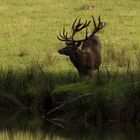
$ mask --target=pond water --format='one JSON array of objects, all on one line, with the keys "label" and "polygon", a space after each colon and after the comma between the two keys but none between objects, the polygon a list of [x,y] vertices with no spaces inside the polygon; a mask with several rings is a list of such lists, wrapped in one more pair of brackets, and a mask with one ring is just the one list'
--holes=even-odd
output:
[{"label": "pond water", "polygon": [[83,124],[78,123],[80,122],[70,123],[63,123],[66,125],[63,125],[57,122],[56,124],[55,122],[48,119],[44,119],[35,114],[30,111],[14,111],[14,112],[10,110],[3,110],[1,111],[0,112],[0,140],[140,140],[140,127],[137,123],[133,124],[132,123],[116,122],[101,123],[95,124],[92,123],[88,124],[86,122]]}]

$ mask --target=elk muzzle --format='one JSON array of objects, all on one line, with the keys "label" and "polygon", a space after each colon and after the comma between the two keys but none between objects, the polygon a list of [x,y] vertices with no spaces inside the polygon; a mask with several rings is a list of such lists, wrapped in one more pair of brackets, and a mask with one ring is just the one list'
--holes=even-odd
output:
[{"label": "elk muzzle", "polygon": [[64,53],[62,49],[58,50],[58,53],[63,54]]},{"label": "elk muzzle", "polygon": [[67,47],[60,49],[58,52],[58,53],[68,56],[72,55],[74,50],[76,50],[72,47]]}]

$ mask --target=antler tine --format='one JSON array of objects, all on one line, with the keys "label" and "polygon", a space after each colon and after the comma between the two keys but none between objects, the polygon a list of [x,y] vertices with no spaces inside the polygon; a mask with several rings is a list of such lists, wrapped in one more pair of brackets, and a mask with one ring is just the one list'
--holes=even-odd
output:
[{"label": "antler tine", "polygon": [[81,19],[80,17],[77,24],[76,25],[77,19],[77,17],[72,26],[73,31],[77,32],[79,27],[82,25],[81,20]]},{"label": "antler tine", "polygon": [[[87,27],[88,26],[90,26],[88,25],[92,22],[91,21],[87,21],[86,19],[85,23],[81,23],[81,18],[79,18],[79,21],[78,18],[76,18],[72,26],[72,28],[73,32],[71,37],[73,41],[73,38],[76,33],[77,32],[78,32]],[[78,20],[78,22],[76,21]],[[77,23],[77,24],[76,25],[76,23]]]},{"label": "antler tine", "polygon": [[99,15],[98,20],[98,25],[97,25],[95,20],[93,16],[92,16],[94,27],[94,29],[92,33],[88,38],[92,37],[95,33],[99,31],[103,28],[105,27],[106,23],[105,22],[101,22],[101,17]]},{"label": "antler tine", "polygon": [[87,20],[86,20],[82,27],[79,28],[78,31],[83,30],[81,29],[88,27],[86,26],[90,26],[88,25],[92,22],[91,21],[87,22]]},{"label": "antler tine", "polygon": [[68,34],[69,33],[65,32],[65,27],[63,27],[63,35],[66,39]]},{"label": "antler tine", "polygon": [[[78,19],[78,18],[75,19],[72,25],[72,31],[73,31],[71,36],[69,38],[68,36],[68,32],[65,31],[65,28],[63,28],[62,34],[60,31],[59,36],[56,37],[61,41],[69,41],[67,42],[72,41],[77,42],[81,42],[87,39],[92,37],[95,34],[106,26],[106,22],[102,22],[101,20],[101,16],[99,14],[98,21],[98,25],[96,22],[94,17],[92,15],[93,24],[94,28],[91,34],[88,36],[88,28],[87,28],[91,22],[92,21],[87,21],[87,20],[83,23],[81,23],[81,18]],[[86,34],[85,39],[78,40],[74,40],[74,36],[75,34],[85,28],[86,28]]]},{"label": "antler tine", "polygon": [[98,20],[100,24],[101,21],[101,16],[99,14]]},{"label": "antler tine", "polygon": [[92,22],[90,20],[88,23],[86,19],[85,26],[90,26],[88,25]]},{"label": "antler tine", "polygon": [[95,29],[96,28],[97,28],[96,22],[94,17],[92,16],[93,21]]},{"label": "antler tine", "polygon": [[80,17],[77,25],[77,26],[81,25],[81,19]]},{"label": "antler tine", "polygon": [[106,26],[106,22],[101,22],[101,19],[99,15],[98,22],[99,20],[98,26],[99,30],[100,30]]},{"label": "antler tine", "polygon": [[88,28],[86,26],[86,40],[88,37]]},{"label": "antler tine", "polygon": [[99,23],[98,24],[98,28],[99,28],[101,23],[101,19],[100,14],[98,18]]},{"label": "antler tine", "polygon": [[57,38],[61,41],[65,41],[65,39],[60,38],[57,34]]},{"label": "antler tine", "polygon": [[65,32],[65,28],[64,26],[62,34],[60,31],[59,36],[57,34],[57,38],[61,41],[69,41],[68,34],[68,32]]},{"label": "antler tine", "polygon": [[74,31],[75,25],[76,23],[78,18],[77,17],[73,23],[72,28]]},{"label": "antler tine", "polygon": [[76,42],[87,40],[87,39],[92,37],[93,35],[94,37],[94,33],[95,34],[106,26],[106,22],[102,22],[101,19],[100,15],[98,18],[98,26],[97,24],[94,17],[92,16],[94,28],[91,34],[88,36],[88,28],[87,28],[91,21],[87,22],[87,21],[82,25],[84,26],[81,26],[79,30],[84,29],[82,28],[86,28],[86,35],[85,39],[77,40]]},{"label": "antler tine", "polygon": [[67,40],[61,33],[60,31],[59,36],[57,34],[57,38],[61,41],[66,41]]}]

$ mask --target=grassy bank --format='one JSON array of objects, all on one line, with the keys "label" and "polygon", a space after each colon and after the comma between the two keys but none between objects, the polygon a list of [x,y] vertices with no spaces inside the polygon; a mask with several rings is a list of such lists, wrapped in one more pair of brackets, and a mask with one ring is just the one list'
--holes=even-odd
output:
[{"label": "grassy bank", "polygon": [[16,109],[30,109],[44,117],[54,119],[56,118],[60,121],[66,120],[70,121],[76,120],[83,121],[118,120],[123,120],[140,121],[140,70],[138,69],[132,70],[128,67],[125,72],[120,70],[112,69],[102,69],[99,75],[95,72],[93,77],[85,79],[81,81],[78,76],[74,71],[72,72],[52,73],[43,69],[38,65],[35,67],[30,67],[24,71],[20,71],[16,72],[10,69],[6,72],[1,70],[0,79],[1,90],[0,93],[0,105],[1,109],[9,109],[7,108]]},{"label": "grassy bank", "polygon": [[[139,1],[125,0],[121,1],[107,0],[109,1],[102,0],[98,1],[84,0],[75,1],[53,0],[54,1],[38,0],[35,1],[31,0],[11,0],[1,1],[0,10],[0,67],[0,109],[5,109],[9,108],[22,109],[28,108],[34,110],[34,112],[46,118],[50,118],[59,121],[67,120],[70,121],[75,120],[86,121],[113,120],[125,120],[140,121],[140,98],[139,94],[140,84],[140,41],[139,36],[140,30],[139,26],[140,20],[140,14]],[[91,79],[86,78],[82,81],[78,78],[77,72],[67,57],[61,56],[57,53],[58,49],[64,46],[64,43],[58,41],[56,37],[64,25],[70,34],[71,25],[75,18],[80,16],[84,20],[89,19],[93,14],[96,18],[101,14],[102,19],[108,23],[106,29],[98,34],[102,43],[102,58],[103,60],[99,76],[95,71]],[[84,38],[84,33],[80,33],[77,38]],[[92,26],[90,26],[89,32],[92,31]]]}]

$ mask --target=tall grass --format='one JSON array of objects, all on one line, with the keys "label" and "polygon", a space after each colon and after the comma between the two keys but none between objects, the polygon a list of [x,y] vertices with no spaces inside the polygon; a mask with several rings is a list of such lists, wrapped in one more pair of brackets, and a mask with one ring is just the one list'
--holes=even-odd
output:
[{"label": "tall grass", "polygon": [[[23,70],[17,71],[10,68],[6,71],[1,68],[0,77],[0,85],[1,93],[0,91],[1,108],[23,108],[27,107],[34,110],[35,113],[41,114],[46,117],[51,117],[64,118],[68,120],[78,120],[82,121],[89,120],[97,121],[102,120],[131,120],[138,121],[140,120],[139,111],[140,100],[139,96],[140,82],[140,70],[137,56],[130,59],[126,60],[125,54],[120,56],[122,61],[122,66],[116,62],[116,66],[105,64],[101,66],[100,73],[94,72],[92,77],[81,80],[75,70],[67,71],[62,71],[54,72],[52,66],[48,65],[48,69],[37,62],[32,63],[29,67],[29,65]],[[115,55],[114,50],[111,50],[110,56],[108,54],[108,59],[116,58],[112,60],[114,61],[114,65],[116,61],[119,61]],[[105,61],[105,58],[102,59]]]},{"label": "tall grass", "polygon": [[[138,1],[127,0],[121,1],[104,0],[96,1],[84,0],[76,1],[66,1],[62,0],[59,2],[56,0],[51,1],[37,0],[22,1],[14,0],[13,1],[7,0],[1,2],[0,11],[0,52],[1,50],[0,61],[1,68],[0,71],[0,94],[1,108],[17,107],[19,108],[28,107],[32,109],[37,113],[40,113],[46,116],[46,113],[53,111],[47,117],[54,116],[68,118],[71,120],[75,119],[84,120],[109,120],[113,119],[122,120],[135,120],[139,121],[139,110],[140,68],[140,47],[139,32],[140,10]],[[91,15],[97,16],[101,15],[102,19],[108,23],[106,29],[98,34],[102,43],[102,65],[99,74],[94,72],[92,79],[86,78],[82,81],[79,77],[76,70],[67,57],[61,56],[57,53],[57,49],[64,46],[64,44],[56,39],[57,34],[65,25],[70,35],[70,31],[71,25],[75,18],[80,16],[83,19],[89,19]],[[83,32],[75,37],[82,38],[84,34]],[[85,94],[89,94],[89,96],[80,96]],[[91,26],[88,32],[91,32],[92,28]]]}]

